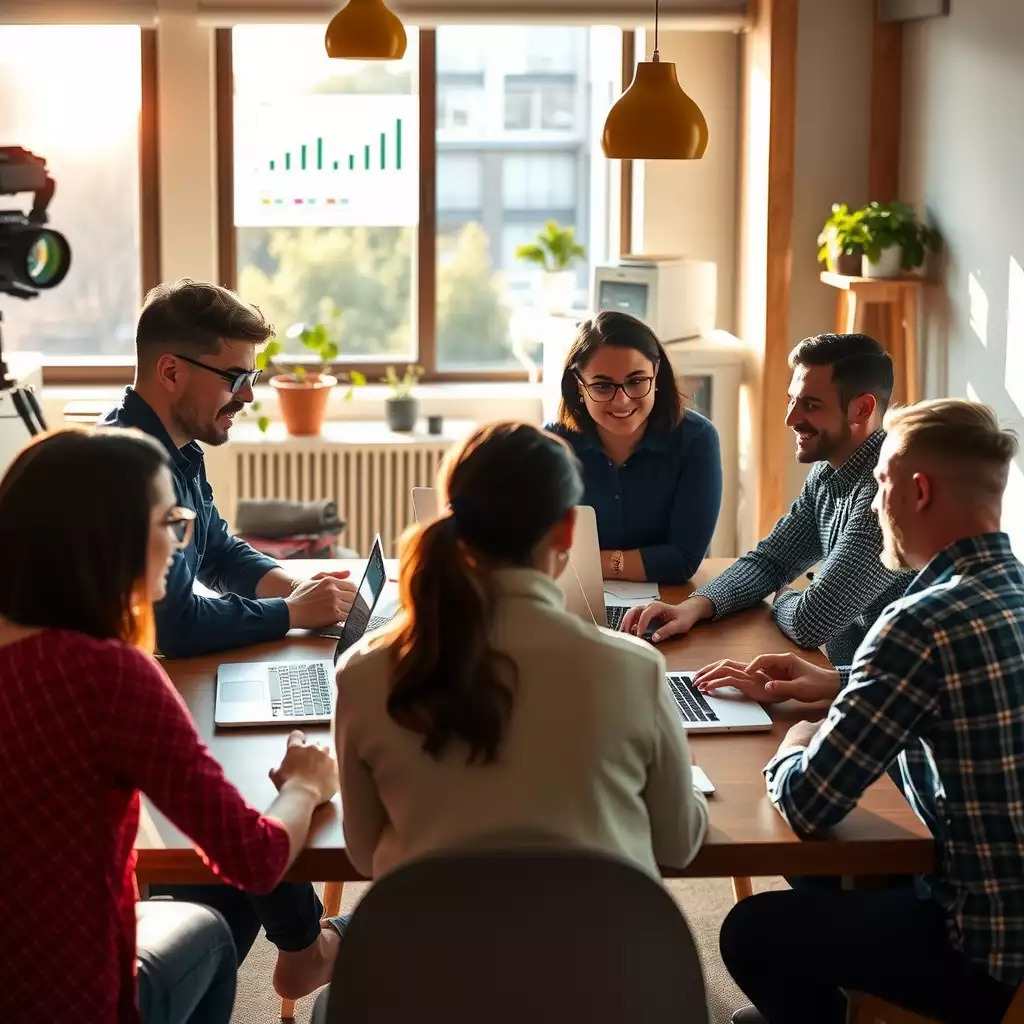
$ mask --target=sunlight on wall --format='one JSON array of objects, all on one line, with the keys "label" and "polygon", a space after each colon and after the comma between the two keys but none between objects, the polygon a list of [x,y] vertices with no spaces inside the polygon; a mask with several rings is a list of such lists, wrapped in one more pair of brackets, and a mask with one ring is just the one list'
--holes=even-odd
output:
[{"label": "sunlight on wall", "polygon": [[1018,412],[1024,415],[1024,269],[1012,255],[1009,261],[1009,277],[1007,319],[1006,351],[1004,380],[1006,389]]},{"label": "sunlight on wall", "polygon": [[988,337],[989,301],[975,273],[971,272],[968,277],[969,322],[972,330],[982,345],[987,347]]}]

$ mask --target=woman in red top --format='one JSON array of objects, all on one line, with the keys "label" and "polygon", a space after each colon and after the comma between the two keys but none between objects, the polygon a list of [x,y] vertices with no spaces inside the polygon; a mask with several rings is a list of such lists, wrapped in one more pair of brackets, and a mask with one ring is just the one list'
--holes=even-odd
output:
[{"label": "woman in red top", "polygon": [[215,911],[183,903],[135,902],[133,870],[141,791],[197,844],[210,867],[225,881],[260,893],[273,889],[304,845],[313,811],[337,790],[337,768],[331,755],[293,732],[282,765],[271,773],[280,793],[265,816],[246,804],[202,743],[182,701],[150,653],[153,645],[152,601],[160,599],[173,552],[190,541],[192,512],[177,507],[163,447],[138,432],[64,430],[35,441],[19,455],[0,484],[0,891],[5,922],[0,929],[0,1021],[81,1021],[91,1024],[228,1022],[234,995],[235,955],[229,931]]}]

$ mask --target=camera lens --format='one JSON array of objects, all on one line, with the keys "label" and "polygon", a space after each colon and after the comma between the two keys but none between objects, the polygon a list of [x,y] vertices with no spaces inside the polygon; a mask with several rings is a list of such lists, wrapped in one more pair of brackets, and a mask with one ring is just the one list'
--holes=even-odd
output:
[{"label": "camera lens", "polygon": [[56,231],[45,229],[38,231],[36,239],[29,246],[26,256],[25,267],[28,280],[32,287],[43,289],[54,287],[61,282],[66,275],[70,265],[70,248],[64,236]]},{"label": "camera lens", "polygon": [[0,279],[8,279],[21,286],[36,290],[44,290],[57,286],[65,277],[71,264],[71,250],[66,238],[57,231],[28,224],[8,224],[3,224],[0,233]]}]

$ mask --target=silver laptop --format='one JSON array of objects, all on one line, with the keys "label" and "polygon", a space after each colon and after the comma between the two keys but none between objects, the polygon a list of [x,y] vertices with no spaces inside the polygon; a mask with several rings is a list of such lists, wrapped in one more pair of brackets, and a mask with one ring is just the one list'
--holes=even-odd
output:
[{"label": "silver laptop", "polygon": [[288,725],[330,722],[333,710],[334,670],[339,657],[370,629],[386,623],[391,616],[376,621],[373,614],[387,583],[387,575],[380,537],[376,536],[355,600],[343,627],[332,660],[235,663],[222,664],[218,667],[214,724],[225,727]]},{"label": "silver laptop", "polygon": [[732,688],[716,691],[714,695],[701,693],[694,685],[691,672],[668,672],[666,678],[684,728],[688,731],[715,732],[763,731],[772,729],[772,720],[761,705]]},{"label": "silver laptop", "polygon": [[599,624],[617,631],[624,616],[633,605],[606,601],[602,571],[596,513],[591,506],[577,506],[573,544],[570,557],[588,602],[593,609]]},{"label": "silver laptop", "polygon": [[[597,603],[593,605],[581,584],[570,552],[569,564],[556,581],[565,598],[566,609],[586,622],[605,625],[599,614],[604,609],[603,590]],[[413,510],[417,523],[426,524],[437,518],[440,512],[436,488],[416,487],[412,489]]]}]

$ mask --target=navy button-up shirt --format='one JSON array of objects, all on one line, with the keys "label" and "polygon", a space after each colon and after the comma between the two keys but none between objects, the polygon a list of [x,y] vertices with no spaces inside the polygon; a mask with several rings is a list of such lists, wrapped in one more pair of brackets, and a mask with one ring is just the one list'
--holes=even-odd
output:
[{"label": "navy button-up shirt", "polygon": [[[175,554],[167,579],[166,597],[154,606],[158,650],[167,657],[194,656],[282,637],[289,630],[289,611],[284,599],[255,599],[255,589],[261,578],[278,563],[255,551],[250,545],[230,535],[216,508],[205,471],[202,449],[195,441],[177,449],[155,411],[131,388],[127,388],[122,402],[103,419],[106,426],[136,427],[162,443],[170,454],[171,470],[178,503],[196,512],[194,535],[189,547]],[[215,598],[201,597],[192,591],[195,579],[223,596]]]},{"label": "navy button-up shirt", "polygon": [[556,425],[547,428],[567,440],[582,463],[585,489],[583,503],[595,508],[601,550],[640,550],[647,580],[662,583],[681,583],[689,580],[706,556],[718,519],[722,495],[722,471],[718,433],[710,420],[689,409],[680,424],[668,432],[648,428],[638,447],[620,467],[609,458],[595,433],[577,433]]}]

